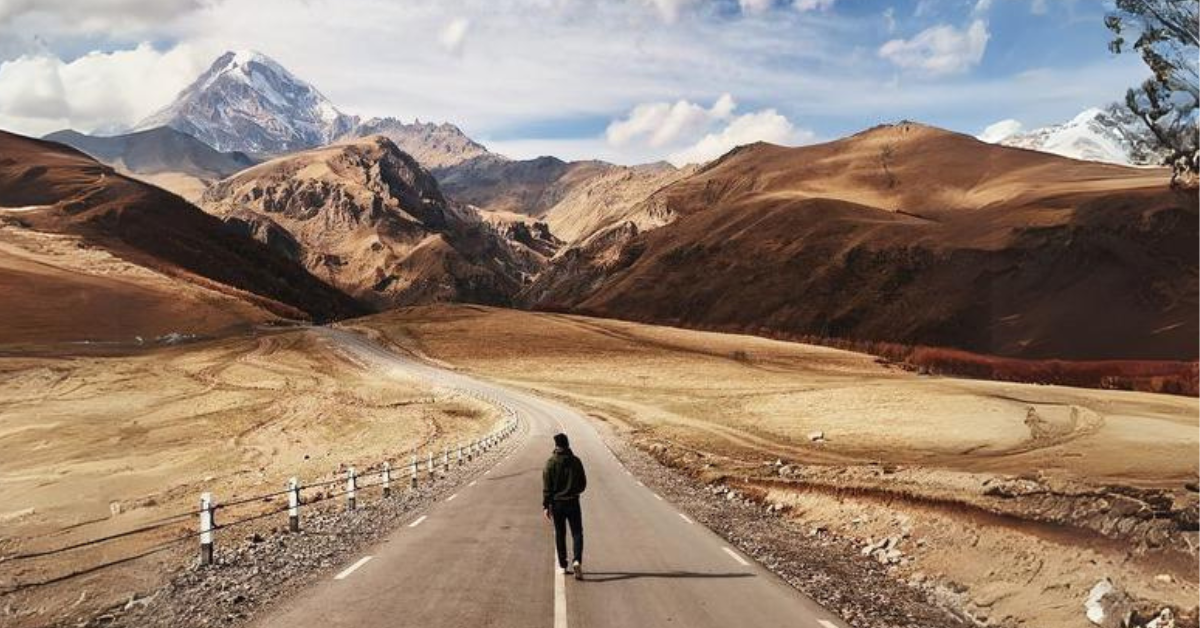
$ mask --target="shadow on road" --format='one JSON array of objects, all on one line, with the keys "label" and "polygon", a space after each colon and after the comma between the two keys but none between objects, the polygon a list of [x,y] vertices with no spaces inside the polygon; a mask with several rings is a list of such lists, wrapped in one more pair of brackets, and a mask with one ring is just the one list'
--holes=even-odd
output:
[{"label": "shadow on road", "polygon": [[489,476],[483,479],[487,481],[496,481],[510,478],[528,474],[537,471],[532,469],[521,471],[502,475]]},{"label": "shadow on road", "polygon": [[753,573],[708,573],[681,571],[655,572],[608,572],[586,571],[584,580],[590,582],[606,582],[645,578],[682,579],[736,578],[754,577]]}]

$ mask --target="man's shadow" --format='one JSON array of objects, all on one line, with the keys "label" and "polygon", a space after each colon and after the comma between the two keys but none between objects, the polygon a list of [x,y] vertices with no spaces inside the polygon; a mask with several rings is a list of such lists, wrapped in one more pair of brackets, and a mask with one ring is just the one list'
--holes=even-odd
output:
[{"label": "man's shadow", "polygon": [[590,582],[608,582],[646,578],[667,579],[716,579],[756,577],[751,573],[708,573],[684,571],[650,572],[609,572],[587,571],[582,580]]}]

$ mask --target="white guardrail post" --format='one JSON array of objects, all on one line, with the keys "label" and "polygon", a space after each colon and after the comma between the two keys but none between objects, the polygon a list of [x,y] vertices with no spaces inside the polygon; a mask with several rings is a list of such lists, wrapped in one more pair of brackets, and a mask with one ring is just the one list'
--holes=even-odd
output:
[{"label": "white guardrail post", "polygon": [[214,553],[213,540],[214,516],[212,494],[207,492],[201,494],[200,503],[200,538],[201,550],[200,561],[201,565],[209,565],[213,564]]},{"label": "white guardrail post", "polygon": [[429,474],[430,480],[435,479],[436,475],[432,452],[428,452],[427,457],[427,470]]},{"label": "white guardrail post", "polygon": [[411,476],[410,479],[410,484],[412,489],[416,489],[418,482],[418,464],[417,457],[414,453],[411,458],[410,471]]},{"label": "white guardrail post", "polygon": [[391,493],[391,467],[389,462],[385,461],[383,464],[382,477],[382,493],[385,498],[390,497]]},{"label": "white guardrail post", "polygon": [[463,454],[463,446],[460,441],[457,448],[457,465],[461,467],[464,463]]},{"label": "white guardrail post", "polygon": [[355,510],[356,506],[356,475],[354,467],[350,467],[347,471],[347,509],[351,511]]},{"label": "white guardrail post", "polygon": [[293,477],[289,479],[288,488],[288,500],[289,508],[288,512],[289,518],[289,530],[292,532],[299,532],[299,526],[300,485],[297,478]]},{"label": "white guardrail post", "polygon": [[448,447],[444,448],[442,464],[443,468],[443,474],[448,474],[450,469],[449,455],[449,451]]}]

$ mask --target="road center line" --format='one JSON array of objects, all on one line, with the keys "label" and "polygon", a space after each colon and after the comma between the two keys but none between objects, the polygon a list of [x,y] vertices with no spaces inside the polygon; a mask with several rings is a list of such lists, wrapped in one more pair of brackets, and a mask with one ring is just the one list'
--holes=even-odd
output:
[{"label": "road center line", "polygon": [[449,502],[454,500],[458,495],[457,493],[453,494],[445,501]]},{"label": "road center line", "polygon": [[343,580],[355,571],[373,558],[373,556],[369,555],[362,558],[338,574],[333,578],[336,580]]},{"label": "road center line", "polygon": [[555,576],[554,589],[554,628],[567,628],[567,622],[565,592],[565,576],[559,566],[556,558],[553,563]]},{"label": "road center line", "polygon": [[408,525],[409,528],[414,528],[421,524],[427,517],[427,515],[423,515]]},{"label": "road center line", "polygon": [[733,558],[739,563],[744,566],[749,566],[750,563],[740,556],[740,555],[730,548],[726,547],[722,547],[723,551]]},{"label": "road center line", "polygon": [[694,523],[692,520],[682,513],[677,513],[683,520],[690,524]]}]

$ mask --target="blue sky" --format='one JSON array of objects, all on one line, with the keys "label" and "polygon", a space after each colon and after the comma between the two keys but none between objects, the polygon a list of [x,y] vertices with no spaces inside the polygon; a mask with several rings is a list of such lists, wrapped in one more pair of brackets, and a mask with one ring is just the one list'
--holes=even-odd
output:
[{"label": "blue sky", "polygon": [[669,158],[677,163],[709,159],[738,143],[759,140],[796,144],[832,139],[883,122],[910,118],[974,135],[995,121],[1012,118],[1029,127],[1065,121],[1083,109],[1117,100],[1147,73],[1134,56],[1110,56],[1102,17],[1109,3],[1101,0],[914,0],[890,2],[855,0],[499,0],[92,0],[0,0],[0,128],[39,135],[68,125],[86,131],[132,123],[161,106],[226,49],[256,49],[313,83],[346,113],[453,122],[494,149],[519,158],[551,153],[568,158],[596,157],[629,163]]}]

